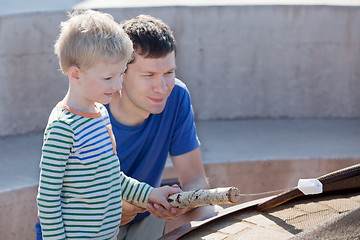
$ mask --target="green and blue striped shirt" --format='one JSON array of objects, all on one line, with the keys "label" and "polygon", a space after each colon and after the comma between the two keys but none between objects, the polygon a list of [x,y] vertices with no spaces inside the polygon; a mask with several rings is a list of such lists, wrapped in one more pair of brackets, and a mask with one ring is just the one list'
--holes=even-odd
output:
[{"label": "green and blue striped shirt", "polygon": [[121,218],[122,210],[122,198],[135,203],[145,205],[152,188],[151,186],[128,177],[121,172],[119,161],[116,155],[115,144],[107,111],[103,105],[96,103],[99,113],[87,113],[75,111],[59,103],[50,114],[49,121],[44,134],[44,141],[40,166],[41,170],[37,200],[38,204],[38,212],[44,239],[116,239]]}]

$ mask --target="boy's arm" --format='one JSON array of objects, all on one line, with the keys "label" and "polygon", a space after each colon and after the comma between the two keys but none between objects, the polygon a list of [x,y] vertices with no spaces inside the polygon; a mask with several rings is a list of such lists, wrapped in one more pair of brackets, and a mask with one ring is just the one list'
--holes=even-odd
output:
[{"label": "boy's arm", "polygon": [[135,205],[140,207],[145,208],[149,198],[150,192],[152,191],[153,187],[146,183],[137,181],[136,179],[131,178],[127,176],[122,172],[120,172],[120,179],[122,191],[122,198],[130,202]]},{"label": "boy's arm", "polygon": [[41,168],[39,186],[37,198],[38,212],[44,239],[66,239],[62,216],[60,196],[67,159],[68,159],[73,141],[73,137],[72,132],[66,124],[60,122],[56,122],[48,127],[45,134],[40,167]]},{"label": "boy's arm", "polygon": [[123,196],[122,198],[141,208],[146,208],[148,201],[155,205],[161,206],[169,211],[173,208],[167,200],[167,197],[172,194],[181,192],[180,188],[174,187],[165,186],[158,188],[154,188],[146,183],[137,181],[137,180],[126,176],[122,171],[121,176],[120,181],[121,179],[122,192]]}]

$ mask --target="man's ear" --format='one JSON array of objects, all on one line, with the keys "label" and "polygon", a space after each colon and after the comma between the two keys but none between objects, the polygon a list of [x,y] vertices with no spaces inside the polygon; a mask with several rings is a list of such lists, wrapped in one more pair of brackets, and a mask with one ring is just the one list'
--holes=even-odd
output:
[{"label": "man's ear", "polygon": [[73,83],[77,84],[80,83],[80,69],[76,66],[71,66],[68,70],[67,76],[68,74],[68,79]]}]

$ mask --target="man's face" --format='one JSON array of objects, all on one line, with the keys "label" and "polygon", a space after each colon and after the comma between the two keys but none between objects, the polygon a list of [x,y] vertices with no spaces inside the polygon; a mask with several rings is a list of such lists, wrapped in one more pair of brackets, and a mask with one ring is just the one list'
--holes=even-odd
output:
[{"label": "man's face", "polygon": [[157,114],[162,112],[166,104],[167,99],[175,85],[175,53],[172,52],[161,58],[145,58],[135,53],[135,58],[134,62],[128,65],[126,72],[124,75],[124,80],[122,92],[122,96],[127,99],[130,106],[134,111],[147,117],[150,113]]}]

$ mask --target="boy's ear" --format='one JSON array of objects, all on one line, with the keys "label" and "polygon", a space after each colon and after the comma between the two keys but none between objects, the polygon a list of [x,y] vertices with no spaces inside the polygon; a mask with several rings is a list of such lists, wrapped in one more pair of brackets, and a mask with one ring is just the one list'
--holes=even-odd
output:
[{"label": "boy's ear", "polygon": [[67,72],[68,78],[69,80],[74,83],[79,83],[80,81],[80,69],[76,66],[71,66],[68,70],[68,74]]}]

